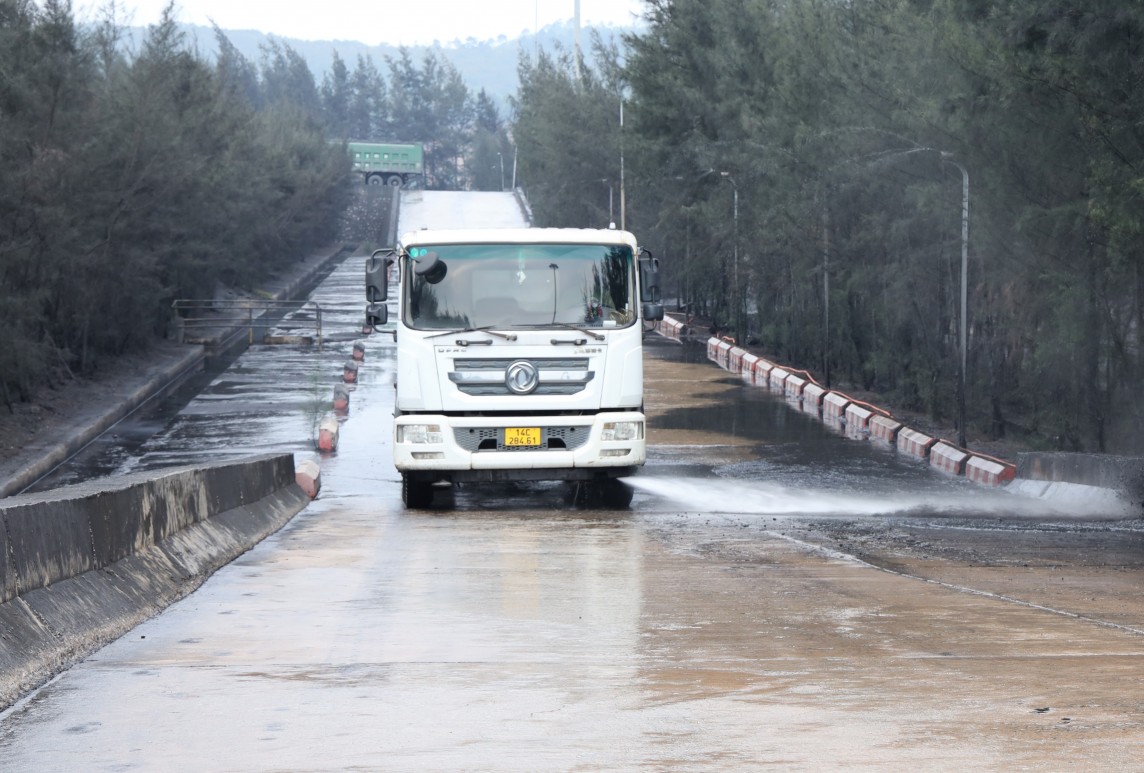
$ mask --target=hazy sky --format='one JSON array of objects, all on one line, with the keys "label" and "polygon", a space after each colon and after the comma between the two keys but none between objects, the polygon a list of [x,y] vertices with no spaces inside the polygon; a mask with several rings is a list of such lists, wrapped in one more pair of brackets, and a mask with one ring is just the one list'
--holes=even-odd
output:
[{"label": "hazy sky", "polygon": [[[303,0],[175,0],[178,21],[206,25],[212,21],[225,30],[252,29],[282,37],[309,40],[351,40],[373,45],[384,43],[396,45],[428,44],[436,40],[444,44],[473,37],[480,41],[504,36],[512,38],[552,23],[573,19],[575,0],[323,0],[314,3]],[[642,0],[580,0],[581,24],[631,25],[643,8]],[[168,0],[116,0],[122,12],[119,23],[141,26],[155,23]],[[91,18],[111,0],[77,0],[74,5],[80,18]]]}]

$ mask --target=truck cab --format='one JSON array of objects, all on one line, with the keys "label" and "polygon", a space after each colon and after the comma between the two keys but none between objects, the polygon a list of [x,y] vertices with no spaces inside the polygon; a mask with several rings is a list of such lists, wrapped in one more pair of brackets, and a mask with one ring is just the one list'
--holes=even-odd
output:
[{"label": "truck cab", "polygon": [[567,480],[614,506],[628,506],[632,491],[618,480],[633,473],[646,462],[642,340],[646,322],[661,319],[654,258],[640,251],[633,234],[618,230],[521,228],[476,230],[425,230],[404,234],[394,252],[374,254],[367,262],[367,315],[374,324],[385,321],[389,271],[396,277],[396,396],[393,429],[394,462],[402,477],[403,501],[410,507],[427,507],[438,484],[516,480]]}]

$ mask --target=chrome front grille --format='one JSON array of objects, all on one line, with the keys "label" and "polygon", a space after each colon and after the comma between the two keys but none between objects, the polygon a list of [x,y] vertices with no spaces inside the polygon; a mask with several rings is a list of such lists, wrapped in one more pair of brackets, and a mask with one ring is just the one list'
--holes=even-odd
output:
[{"label": "chrome front grille", "polygon": [[457,445],[467,452],[474,453],[485,451],[571,451],[582,447],[588,440],[591,430],[591,426],[579,426],[556,425],[541,427],[541,445],[537,447],[504,446],[504,428],[496,427],[480,427],[476,428],[454,427],[454,437]]},{"label": "chrome front grille", "polygon": [[[475,396],[520,396],[510,390],[505,380],[508,367],[520,359],[496,358],[492,359],[458,359],[454,361],[454,368],[449,374],[449,378],[463,394]],[[583,390],[594,377],[594,372],[588,370],[589,362],[587,358],[524,358],[536,368],[539,374],[539,383],[535,390],[524,396],[538,395],[543,396],[575,394]]]}]

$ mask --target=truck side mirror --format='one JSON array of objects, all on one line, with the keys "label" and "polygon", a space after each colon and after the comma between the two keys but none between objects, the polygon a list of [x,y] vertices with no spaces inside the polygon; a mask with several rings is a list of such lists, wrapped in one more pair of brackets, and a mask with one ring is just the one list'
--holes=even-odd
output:
[{"label": "truck side mirror", "polygon": [[662,304],[646,302],[642,304],[642,315],[644,320],[649,321],[658,321],[664,319],[664,308]]},{"label": "truck side mirror", "polygon": [[[659,261],[644,247],[640,252],[639,263],[641,276],[642,294],[644,300],[653,304],[660,303],[660,291],[658,283]],[[658,317],[662,319],[662,308]]]},{"label": "truck side mirror", "polygon": [[365,267],[366,300],[372,304],[385,302],[388,297],[388,268],[393,262],[391,250],[377,250],[367,259]]},{"label": "truck side mirror", "polygon": [[366,313],[366,324],[375,328],[383,326],[388,323],[388,307],[381,303],[371,303],[367,306]]}]

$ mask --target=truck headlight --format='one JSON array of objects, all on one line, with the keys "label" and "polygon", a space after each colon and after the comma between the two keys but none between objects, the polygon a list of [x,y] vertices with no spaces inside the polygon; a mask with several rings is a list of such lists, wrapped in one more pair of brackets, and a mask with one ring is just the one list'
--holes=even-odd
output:
[{"label": "truck headlight", "polygon": [[439,444],[444,442],[443,436],[440,425],[432,424],[397,425],[397,442],[413,444]]},{"label": "truck headlight", "polygon": [[604,423],[601,436],[601,441],[631,441],[643,438],[643,422],[637,421],[622,421],[620,422],[608,422]]}]

